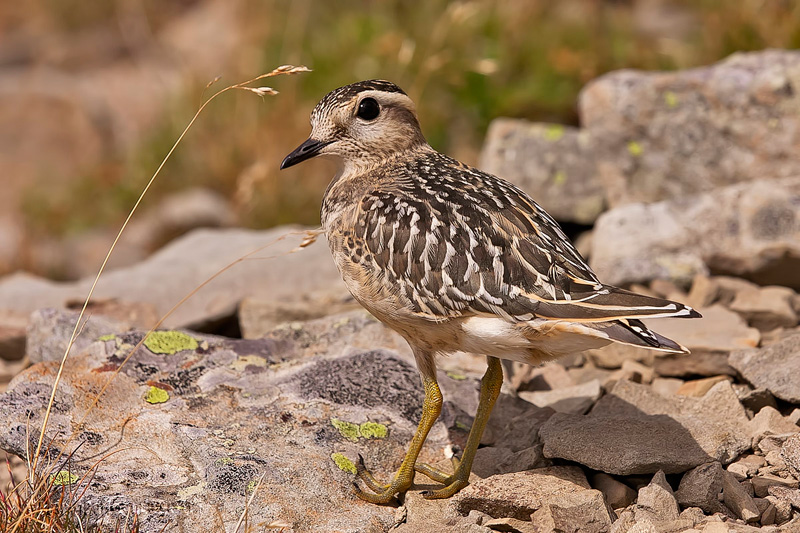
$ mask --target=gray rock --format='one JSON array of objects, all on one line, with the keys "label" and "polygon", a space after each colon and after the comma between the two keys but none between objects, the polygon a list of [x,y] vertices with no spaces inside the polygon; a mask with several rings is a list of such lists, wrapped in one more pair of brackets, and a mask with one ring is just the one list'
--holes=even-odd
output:
[{"label": "gray rock", "polygon": [[521,520],[530,519],[541,531],[552,532],[566,530],[596,532],[607,531],[611,525],[611,519],[601,493],[590,488],[582,471],[576,467],[557,466],[495,476],[474,482],[452,498],[452,503],[459,514],[466,516],[471,510],[478,510],[495,518],[515,518]]},{"label": "gray rock", "polygon": [[723,471],[723,500],[726,506],[745,522],[750,523],[757,521],[760,517],[760,513],[752,498],[741,484],[735,478],[732,474]]},{"label": "gray rock", "polygon": [[652,204],[631,204],[612,209],[599,217],[594,228],[591,255],[591,263],[600,278],[610,284],[643,283],[660,278],[676,280],[688,284],[696,274],[711,270],[747,276],[763,284],[797,286],[799,281],[793,277],[800,253],[800,177],[772,180],[768,188],[757,182],[728,186],[710,192]]},{"label": "gray rock", "polygon": [[776,435],[794,432],[800,432],[800,427],[781,415],[775,408],[767,406],[761,409],[748,423],[747,428],[749,433],[756,443],[761,440],[764,436],[771,435]]},{"label": "gray rock", "polygon": [[714,461],[699,466],[685,473],[681,480],[676,496],[678,503],[683,507],[697,507],[710,514],[717,513],[720,509],[718,497],[722,490],[723,484],[723,468],[719,462]]},{"label": "gray rock", "polygon": [[800,374],[800,334],[794,334],[766,347],[759,349],[740,350],[732,353],[729,358],[729,364],[733,367],[748,381],[756,387],[767,389],[776,397],[792,403],[800,403],[800,384],[794,377]]},{"label": "gray rock", "polygon": [[482,152],[479,166],[484,170],[507,179],[527,192],[557,220],[590,225],[605,208],[605,192],[600,180],[591,150],[587,132],[555,124],[532,124],[525,120],[495,119],[489,128]]},{"label": "gray rock", "polygon": [[[166,522],[190,531],[204,530],[208,523],[222,523],[231,530],[260,476],[265,476],[250,510],[250,519],[257,522],[288,521],[296,531],[355,531],[368,522],[385,531],[394,523],[394,509],[359,502],[350,492],[353,475],[346,471],[360,452],[381,479],[390,477],[416,428],[422,397],[420,380],[410,354],[389,351],[373,344],[369,351],[352,347],[351,339],[377,338],[370,329],[381,326],[361,312],[275,330],[262,340],[239,340],[168,332],[137,350],[110,384],[93,411],[88,412],[93,394],[105,384],[143,333],[120,332],[91,344],[71,357],[61,380],[45,439],[50,460],[61,452],[72,453],[68,467],[56,462],[56,468],[69,469],[81,479],[75,488],[86,489],[86,504],[111,519],[137,507],[142,532],[159,531]],[[23,456],[28,452],[28,435],[37,435],[58,365],[47,357],[18,376],[0,399],[0,447]],[[437,422],[419,459],[434,463],[450,440],[446,426]],[[100,454],[105,455],[88,488],[83,478]],[[72,435],[81,420],[83,429]],[[192,513],[178,511],[190,506]]]},{"label": "gray rock", "polygon": [[751,442],[744,430],[747,418],[728,382],[717,383],[703,398],[674,397],[666,398],[652,391],[649,387],[620,380],[609,394],[600,399],[588,415],[572,415],[557,413],[541,427],[540,436],[544,444],[544,456],[575,461],[596,470],[618,475],[645,474],[662,470],[667,473],[678,473],[714,460],[727,464],[750,446]]},{"label": "gray rock", "polygon": [[654,521],[663,521],[674,520],[678,518],[680,511],[676,499],[663,471],[658,471],[649,484],[639,490],[636,505],[634,512],[637,520],[649,518]]},{"label": "gray rock", "polygon": [[558,412],[577,414],[582,414],[586,412],[601,395],[601,389],[599,380],[593,380],[582,384],[564,387],[548,391],[521,391],[518,393],[520,398],[530,402],[539,407],[549,407]]},{"label": "gray rock", "polygon": [[607,186],[607,198],[611,206],[636,202],[653,202],[669,198],[688,197],[726,185],[769,177],[780,178],[800,174],[800,160],[795,156],[800,145],[800,120],[794,112],[800,100],[796,87],[800,84],[800,54],[796,51],[768,50],[763,52],[735,54],[714,65],[684,71],[655,73],[626,70],[611,73],[590,83],[580,95],[579,111],[584,129],[588,129],[601,180]]},{"label": "gray rock", "polygon": [[797,325],[797,315],[793,306],[798,294],[789,287],[769,286],[739,291],[730,306],[731,310],[737,312],[746,319],[749,325],[763,331],[769,331],[779,328],[791,328]]},{"label": "gray rock", "polygon": [[780,454],[789,470],[796,479],[800,480],[800,433],[789,438],[783,443]]},{"label": "gray rock", "polygon": [[[196,230],[172,242],[141,263],[106,273],[99,282],[94,297],[99,300],[117,299],[126,302],[152,303],[158,316],[163,316],[177,303],[225,267],[230,266],[192,296],[189,304],[181,306],[165,320],[164,327],[195,327],[233,315],[241,301],[246,297],[261,298],[284,302],[301,301],[304,295],[320,291],[340,290],[343,298],[348,294],[333,263],[323,238],[295,253],[291,253],[303,240],[305,228],[284,226],[265,231],[237,229],[204,229]],[[56,283],[27,275],[11,275],[0,280],[0,309],[24,313],[47,307],[63,308],[67,302],[83,301],[94,278],[72,283]],[[243,256],[262,248],[259,252],[242,261]]]}]

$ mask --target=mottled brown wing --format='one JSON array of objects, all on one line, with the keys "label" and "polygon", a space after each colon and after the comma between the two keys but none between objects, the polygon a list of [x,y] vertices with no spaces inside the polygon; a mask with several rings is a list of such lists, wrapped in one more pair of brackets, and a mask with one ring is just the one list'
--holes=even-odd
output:
[{"label": "mottled brown wing", "polygon": [[431,320],[478,314],[495,314],[514,321],[526,321],[535,317],[584,321],[605,321],[623,318],[697,315],[691,309],[675,302],[644,296],[601,284],[554,220],[521,190],[506,182],[448,159],[452,163],[446,172],[438,164],[438,174],[431,176],[431,171],[422,169],[428,178],[407,183],[395,190],[377,190],[362,198],[355,234],[366,254],[365,260],[374,264],[373,271],[392,287],[412,311]]}]

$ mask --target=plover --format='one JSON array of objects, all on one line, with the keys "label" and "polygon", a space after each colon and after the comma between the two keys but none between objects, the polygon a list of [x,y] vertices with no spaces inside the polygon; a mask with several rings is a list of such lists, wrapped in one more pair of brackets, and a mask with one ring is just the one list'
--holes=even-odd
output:
[{"label": "plover", "polygon": [[[634,293],[602,283],[553,219],[528,194],[508,182],[435,151],[424,139],[412,100],[396,85],[388,81],[369,80],[337,88],[324,97],[311,112],[311,136],[281,162],[282,170],[316,156],[332,157],[340,166],[324,195],[320,216],[333,258],[354,298],[382,322],[403,336],[413,351],[425,391],[422,418],[399,469],[387,485],[375,480],[359,457],[357,475],[372,492],[363,491],[354,483],[357,496],[367,501],[384,505],[411,487],[416,471],[444,486],[422,493],[427,498],[448,498],[467,484],[476,449],[504,379],[500,358],[535,365],[570,354],[615,342],[667,352],[687,352],[682,346],[648,329],[639,319],[665,317],[700,317],[699,313],[684,304]],[[436,356],[458,350],[487,356],[488,368],[481,382],[479,406],[461,458],[451,475],[416,461],[423,443],[441,411],[442,397],[436,378]]]}]

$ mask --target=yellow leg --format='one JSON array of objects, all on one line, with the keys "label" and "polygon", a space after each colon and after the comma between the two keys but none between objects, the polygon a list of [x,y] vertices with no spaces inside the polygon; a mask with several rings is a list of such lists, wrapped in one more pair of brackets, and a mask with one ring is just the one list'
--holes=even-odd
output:
[{"label": "yellow leg", "polygon": [[494,357],[487,357],[488,368],[482,379],[480,393],[478,409],[460,462],[454,461],[455,469],[454,473],[450,476],[426,464],[416,465],[416,470],[434,480],[445,485],[442,489],[431,491],[424,491],[423,496],[428,499],[448,498],[467,485],[473,462],[482,435],[503,383],[503,377],[502,366],[499,359]]},{"label": "yellow leg", "polygon": [[406,492],[412,485],[415,472],[414,465],[431,428],[441,413],[442,397],[438,384],[434,378],[423,378],[425,393],[422,416],[417,429],[399,469],[391,482],[387,485],[380,484],[365,467],[360,457],[357,466],[357,476],[376,493],[365,493],[355,484],[356,495],[363,500],[377,504],[385,504],[390,502],[396,494]]}]

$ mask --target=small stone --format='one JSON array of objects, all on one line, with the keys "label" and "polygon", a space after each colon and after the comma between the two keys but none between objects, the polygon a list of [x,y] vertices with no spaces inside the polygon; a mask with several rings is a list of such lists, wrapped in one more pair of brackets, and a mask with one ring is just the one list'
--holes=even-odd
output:
[{"label": "small stone", "polygon": [[641,383],[648,384],[652,382],[654,375],[654,369],[636,361],[626,359],[623,363],[621,368],[610,375],[607,384],[607,388],[614,388],[609,386],[611,381],[615,382],[624,379],[636,383]]},{"label": "small stone", "polygon": [[599,381],[593,380],[589,382],[548,391],[521,391],[518,393],[520,398],[530,402],[539,407],[549,407],[558,412],[576,414],[582,414],[586,412],[601,395],[601,389]]},{"label": "small stone", "polygon": [[791,328],[797,325],[797,316],[793,307],[793,302],[797,295],[793,290],[787,287],[768,286],[766,287],[755,287],[739,291],[730,305],[730,309],[742,315],[747,321],[749,325],[763,331],[769,331],[779,328]]},{"label": "small stone", "polygon": [[747,523],[751,523],[756,521],[760,518],[760,514],[753,499],[737,480],[733,476],[727,472],[723,472],[723,500],[726,506],[733,511],[736,515]]},{"label": "small stone", "polygon": [[654,391],[663,396],[670,397],[677,393],[677,392],[685,382],[683,380],[676,378],[669,378],[657,377],[653,379],[651,386]]},{"label": "small stone", "polygon": [[692,522],[692,525],[695,525],[703,521],[707,518],[703,510],[697,507],[687,507],[680,513],[679,518],[688,520]]},{"label": "small stone", "polygon": [[769,465],[775,467],[780,470],[784,470],[786,468],[786,464],[781,455],[781,450],[773,450],[766,454],[765,459]]},{"label": "small stone", "polygon": [[[753,389],[743,393],[737,393],[742,404],[748,411],[748,413],[752,416],[759,412],[763,408],[768,406],[773,408],[777,408],[777,404],[773,395],[768,390],[761,388],[757,389]],[[791,421],[796,423],[796,420]]]},{"label": "small stone", "polygon": [[514,518],[498,518],[489,520],[479,525],[482,525],[494,531],[517,533],[540,533],[540,530],[529,521],[525,521]]},{"label": "small stone", "polygon": [[593,475],[591,479],[591,485],[603,493],[609,505],[614,509],[619,509],[627,507],[636,499],[637,493],[627,485],[619,481],[610,475],[600,472]]},{"label": "small stone", "polygon": [[503,447],[497,447],[492,446],[488,447],[482,447],[477,450],[474,460],[472,471],[474,474],[482,478],[486,478],[493,475],[501,473],[502,469],[500,467],[501,463],[510,461],[514,453],[509,448]]},{"label": "small stone", "polygon": [[800,480],[800,434],[796,434],[788,438],[782,445],[780,453],[782,459],[789,470],[796,479]]},{"label": "small stone", "polygon": [[650,484],[640,489],[638,495],[635,512],[638,521],[641,515],[645,517],[651,516],[660,521],[673,520],[678,518],[680,511],[676,499],[663,471],[659,471],[654,476]]},{"label": "small stone", "polygon": [[793,479],[786,479],[778,476],[767,474],[759,474],[751,478],[756,497],[765,497],[769,495],[769,488],[775,486],[785,487],[793,489],[798,489],[798,481]]},{"label": "small stone", "polygon": [[764,498],[771,503],[775,508],[775,518],[774,523],[779,525],[789,520],[792,514],[792,507],[789,502],[775,496],[768,495]]},{"label": "small stone", "polygon": [[755,387],[767,389],[776,397],[791,403],[800,404],[800,382],[795,377],[800,374],[800,334],[794,334],[761,349],[754,349],[742,350],[731,353],[729,363],[749,382]]},{"label": "small stone", "polygon": [[787,416],[788,419],[797,425],[799,421],[800,423],[800,408],[794,408],[791,413]]},{"label": "small stone", "polygon": [[761,517],[760,521],[763,526],[775,524],[776,520],[777,511],[775,505],[765,499],[763,501],[767,503],[762,510],[761,508]]},{"label": "small stone", "polygon": [[554,390],[575,385],[575,383],[565,368],[565,367],[557,363],[549,363],[536,367],[520,363],[514,363],[514,371],[511,382],[512,386],[520,391],[547,391]]},{"label": "small stone", "polygon": [[768,488],[769,495],[774,496],[789,503],[796,509],[800,510],[800,490],[789,488],[784,486],[774,485]]},{"label": "small stone", "polygon": [[800,427],[781,415],[775,408],[769,406],[765,406],[747,423],[747,430],[750,436],[754,438],[757,442],[767,435],[776,435],[800,431]]},{"label": "small stone", "polygon": [[702,397],[717,383],[721,381],[727,381],[732,382],[733,378],[726,375],[719,375],[698,380],[686,381],[676,392],[676,394],[685,396]]},{"label": "small stone", "polygon": [[515,452],[511,456],[500,462],[498,469],[499,473],[507,473],[524,471],[539,467],[549,466],[549,462],[543,456],[542,444],[538,444],[528,448]]},{"label": "small stone", "polygon": [[679,504],[684,507],[697,507],[708,513],[714,513],[720,510],[718,498],[723,486],[723,470],[721,464],[715,461],[701,465],[685,473],[682,478],[675,496]]}]

